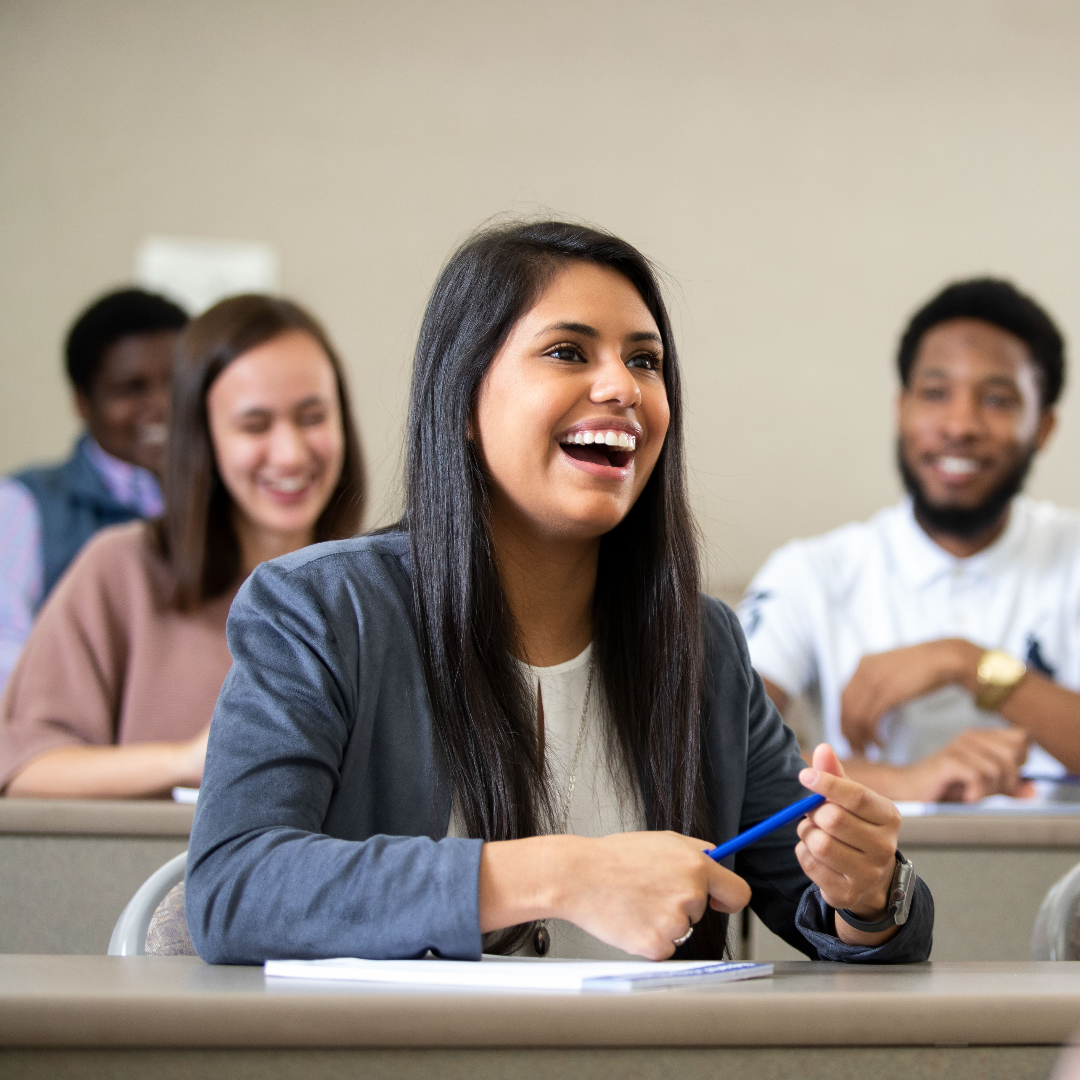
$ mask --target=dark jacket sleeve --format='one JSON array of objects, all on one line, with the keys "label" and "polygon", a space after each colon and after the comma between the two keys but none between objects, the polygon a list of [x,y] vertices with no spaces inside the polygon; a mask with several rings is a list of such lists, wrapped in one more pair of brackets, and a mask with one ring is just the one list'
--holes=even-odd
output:
[{"label": "dark jacket sleeve", "polygon": [[[368,604],[361,593],[365,584],[338,574],[291,573],[288,558],[262,565],[241,589],[229,615],[228,639],[233,661],[212,721],[204,777],[189,850],[185,904],[190,933],[199,955],[213,963],[259,963],[269,958],[405,958],[422,956],[429,949],[448,957],[478,959],[481,949],[478,903],[480,841],[423,835],[434,788],[429,747],[410,744],[421,724],[408,722],[421,708],[408,700],[415,689],[391,680],[411,665],[391,663],[386,643],[396,635],[377,596]],[[374,835],[344,838],[367,807],[407,798],[417,791],[417,835]],[[403,775],[367,765],[379,740],[396,744]],[[376,717],[386,716],[389,697],[392,716],[406,718],[389,732],[376,730]],[[348,807],[336,812],[344,826],[326,828],[341,789]]]},{"label": "dark jacket sleeve", "polygon": [[[733,869],[752,886],[751,907],[769,929],[811,958],[848,962],[879,963],[919,962],[928,959],[932,942],[933,902],[929,889],[922,880],[918,881],[908,921],[892,938],[875,948],[846,945],[832,931],[830,913],[816,885],[810,882],[796,859],[797,823],[792,823],[742,850],[735,857]],[[761,677],[752,668],[742,629],[733,611],[714,600],[707,607],[707,635],[714,651],[712,663],[730,667],[722,678],[728,700],[746,701],[745,781],[737,831],[742,832],[808,794],[798,781],[798,774],[804,766],[795,737],[767,695]],[[733,755],[738,743],[726,741],[720,754]],[[721,757],[718,773],[722,778],[728,768]],[[727,712],[727,723],[735,720]]]}]

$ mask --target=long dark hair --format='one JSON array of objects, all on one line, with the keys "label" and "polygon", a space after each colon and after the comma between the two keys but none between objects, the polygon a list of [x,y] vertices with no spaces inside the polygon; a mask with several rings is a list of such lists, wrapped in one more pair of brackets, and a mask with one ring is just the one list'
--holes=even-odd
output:
[{"label": "long dark hair", "polygon": [[[651,477],[627,517],[601,540],[593,619],[597,678],[606,702],[612,744],[640,784],[649,827],[709,836],[702,764],[703,645],[697,534],[686,498],[680,370],[669,318],[652,265],[635,248],[609,233],[559,221],[491,227],[472,236],[452,255],[433,289],[417,344],[409,413],[405,524],[410,538],[419,642],[438,735],[468,834],[490,841],[526,837],[552,829],[552,799],[545,790],[536,733],[535,702],[511,653],[518,634],[502,586],[488,528],[489,486],[467,431],[482,378],[513,327],[560,269],[579,260],[613,268],[635,285],[660,330],[670,420],[666,439]],[[710,910],[691,942],[697,955],[716,956],[723,952],[727,921]],[[526,939],[529,926],[504,932],[486,946],[507,951]]]},{"label": "long dark hair", "polygon": [[219,475],[208,422],[206,401],[211,385],[229,364],[252,349],[294,329],[309,334],[321,346],[335,372],[345,443],[342,470],[335,489],[315,525],[315,542],[350,537],[358,531],[365,506],[365,483],[362,451],[351,413],[342,363],[321,325],[299,305],[284,299],[250,293],[222,300],[189,324],[180,337],[173,373],[169,443],[165,483],[166,511],[157,528],[158,542],[171,567],[175,584],[172,603],[186,612],[236,586],[240,572],[240,550],[231,515],[231,498]]}]

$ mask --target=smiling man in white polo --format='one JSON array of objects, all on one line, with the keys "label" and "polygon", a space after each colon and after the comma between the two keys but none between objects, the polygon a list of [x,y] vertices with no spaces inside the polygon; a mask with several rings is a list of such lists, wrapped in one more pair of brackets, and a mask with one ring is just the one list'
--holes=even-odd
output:
[{"label": "smiling man in white polo", "polygon": [[782,712],[793,697],[811,691],[820,697],[825,740],[837,749],[850,776],[895,800],[972,800],[994,793],[1025,794],[1031,790],[1022,775],[1080,771],[1080,514],[1020,495],[1032,461],[1051,435],[1064,374],[1064,342],[1044,309],[1003,280],[981,279],[952,284],[912,316],[899,347],[898,463],[909,496],[902,503],[816,538],[795,541],[774,552],[752,582],[740,607],[753,663]]}]

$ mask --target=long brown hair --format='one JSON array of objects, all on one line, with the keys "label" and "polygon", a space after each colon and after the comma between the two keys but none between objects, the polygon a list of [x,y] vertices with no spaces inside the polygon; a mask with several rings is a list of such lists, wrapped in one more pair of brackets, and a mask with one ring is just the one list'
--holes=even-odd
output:
[{"label": "long brown hair", "polygon": [[209,427],[206,404],[208,391],[221,372],[241,355],[289,331],[298,330],[311,335],[324,351],[335,372],[345,444],[342,470],[335,489],[315,525],[315,542],[345,538],[356,534],[365,509],[366,487],[361,446],[352,418],[342,362],[320,324],[298,305],[284,299],[250,293],[222,300],[188,325],[180,338],[173,374],[169,445],[165,480],[166,512],[157,525],[157,540],[175,578],[173,604],[186,612],[234,587],[240,574],[240,550],[231,515],[232,499],[219,475]]}]

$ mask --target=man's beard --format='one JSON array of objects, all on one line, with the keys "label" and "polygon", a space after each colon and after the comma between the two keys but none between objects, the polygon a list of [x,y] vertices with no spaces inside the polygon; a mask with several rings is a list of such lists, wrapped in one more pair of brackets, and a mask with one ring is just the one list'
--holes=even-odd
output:
[{"label": "man's beard", "polygon": [[968,508],[936,506],[928,501],[917,477],[907,464],[904,457],[902,441],[897,438],[897,460],[905,488],[913,500],[916,518],[935,532],[961,539],[972,539],[987,531],[999,521],[1013,498],[1022,490],[1037,450],[1033,446],[995,489],[991,491],[979,506]]}]

